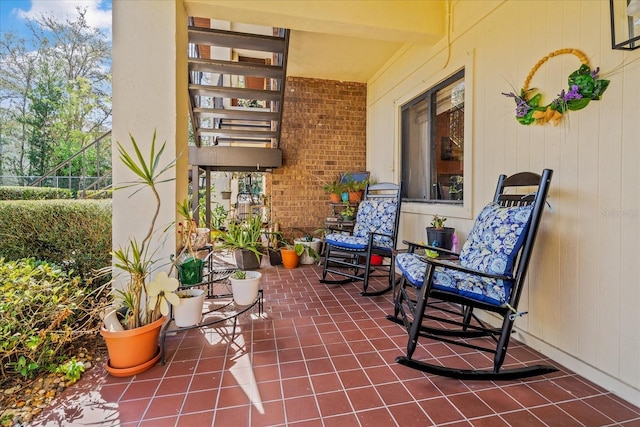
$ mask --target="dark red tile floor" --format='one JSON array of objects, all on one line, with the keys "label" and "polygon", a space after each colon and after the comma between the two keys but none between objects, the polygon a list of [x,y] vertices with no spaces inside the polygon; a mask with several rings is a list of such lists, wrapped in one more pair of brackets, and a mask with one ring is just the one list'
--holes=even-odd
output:
[{"label": "dark red tile floor", "polygon": [[[230,326],[196,330],[167,338],[166,365],[158,364],[143,374],[129,378],[116,378],[107,374],[103,367],[95,367],[76,385],[66,390],[33,424],[39,426],[208,426],[440,426],[640,426],[640,409],[565,369],[550,375],[516,381],[498,382],[462,381],[428,375],[397,364],[395,358],[403,353],[407,337],[402,327],[385,319],[392,309],[391,296],[362,297],[356,284],[326,286],[319,283],[321,267],[302,266],[294,270],[270,267],[262,269],[265,307],[262,319],[255,312],[242,318],[232,342]],[[525,346],[513,342],[506,364],[517,364],[521,362],[553,363]],[[418,352],[425,357],[460,359],[445,344],[427,343],[419,346]],[[465,360],[483,360],[476,354],[467,354]]]}]

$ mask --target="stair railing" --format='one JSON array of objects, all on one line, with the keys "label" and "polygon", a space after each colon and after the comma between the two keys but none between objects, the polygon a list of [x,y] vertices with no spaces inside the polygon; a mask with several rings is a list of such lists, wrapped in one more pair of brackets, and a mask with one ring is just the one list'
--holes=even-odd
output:
[{"label": "stair railing", "polygon": [[48,178],[55,177],[59,171],[66,167],[69,167],[68,182],[69,189],[71,189],[71,166],[73,161],[82,155],[83,164],[84,166],[84,157],[87,152],[95,147],[97,153],[96,160],[98,166],[96,169],[97,176],[95,181],[90,184],[89,186],[83,185],[86,178],[84,175],[80,177],[80,182],[78,192],[84,194],[89,187],[96,188],[98,183],[104,182],[111,175],[110,171],[105,174],[104,175],[101,167],[100,144],[104,139],[111,135],[112,131],[110,130],[100,136],[95,140],[81,149],[34,181],[28,185],[34,187],[39,186]]}]

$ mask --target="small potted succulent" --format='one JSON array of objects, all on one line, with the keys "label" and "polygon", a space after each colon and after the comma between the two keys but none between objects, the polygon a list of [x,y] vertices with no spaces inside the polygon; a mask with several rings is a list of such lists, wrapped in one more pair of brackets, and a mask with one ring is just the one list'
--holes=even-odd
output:
[{"label": "small potted succulent", "polygon": [[444,224],[448,218],[435,215],[432,220],[430,227],[426,227],[427,235],[427,244],[431,246],[438,247],[449,250],[452,250],[453,240],[453,236],[455,232],[455,228],[449,227],[445,227]]},{"label": "small potted succulent", "polygon": [[237,269],[229,278],[232,288],[233,298],[236,304],[241,305],[248,305],[254,302],[258,295],[262,273],[255,271],[248,271]]}]

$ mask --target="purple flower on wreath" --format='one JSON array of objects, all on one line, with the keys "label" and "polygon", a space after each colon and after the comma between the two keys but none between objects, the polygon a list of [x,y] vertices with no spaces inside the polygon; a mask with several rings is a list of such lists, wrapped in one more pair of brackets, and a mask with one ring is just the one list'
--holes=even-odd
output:
[{"label": "purple flower on wreath", "polygon": [[590,72],[591,76],[594,80],[598,79],[598,74],[600,70],[600,67],[596,67],[595,69]]},{"label": "purple flower on wreath", "polygon": [[513,93],[501,93],[505,96],[514,98],[516,102],[516,117],[525,117],[529,112],[532,108],[524,98],[516,95]]},{"label": "purple flower on wreath", "polygon": [[[579,86],[575,84],[571,86],[569,91],[567,92],[563,89],[560,94],[558,94],[556,99],[553,100],[552,105],[556,107],[562,106],[566,106],[567,101],[579,99],[584,98],[579,92]],[[565,110],[560,110],[563,111]]]},{"label": "purple flower on wreath", "polygon": [[569,91],[565,94],[563,89],[560,97],[565,101],[567,101],[575,99],[581,99],[583,96],[579,93],[579,89],[578,85],[572,85]]}]

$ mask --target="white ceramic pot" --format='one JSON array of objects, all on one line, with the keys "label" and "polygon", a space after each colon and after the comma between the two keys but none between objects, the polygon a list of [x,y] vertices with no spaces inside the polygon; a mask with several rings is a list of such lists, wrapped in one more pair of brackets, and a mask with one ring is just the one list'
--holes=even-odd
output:
[{"label": "white ceramic pot", "polygon": [[174,318],[176,326],[181,327],[186,327],[196,325],[201,321],[204,301],[205,297],[205,291],[201,289],[186,289],[175,292],[180,298],[180,304],[173,307]]},{"label": "white ceramic pot", "polygon": [[260,272],[252,271],[246,271],[246,279],[237,279],[232,276],[228,278],[231,283],[233,296],[235,303],[239,305],[248,305],[254,302],[258,295],[261,277],[262,276]]},{"label": "white ceramic pot", "polygon": [[[322,240],[314,237],[312,241],[306,241],[302,239],[296,239],[293,243],[299,243],[303,245],[311,247],[320,256],[322,245]],[[308,254],[306,250],[299,258],[299,264],[313,264],[317,261]]]}]

